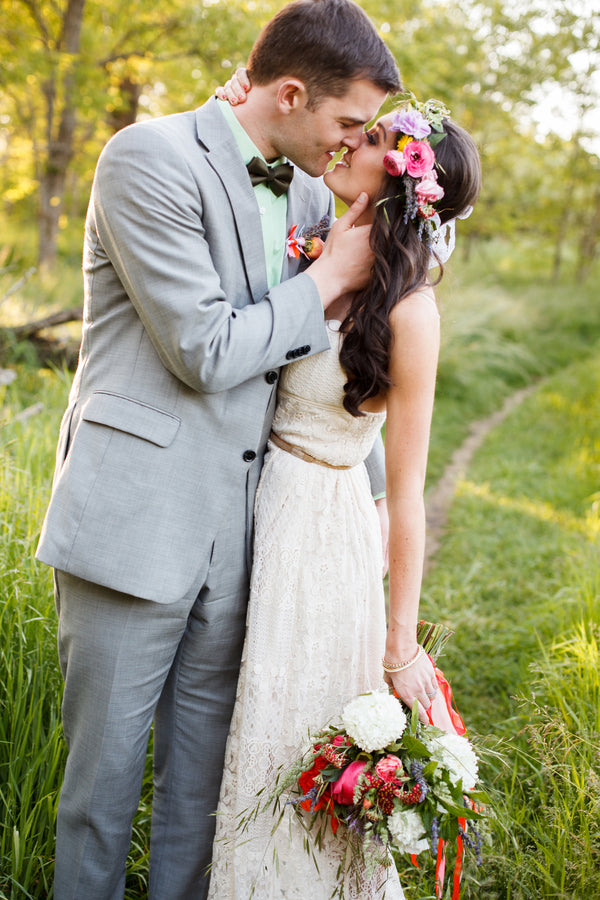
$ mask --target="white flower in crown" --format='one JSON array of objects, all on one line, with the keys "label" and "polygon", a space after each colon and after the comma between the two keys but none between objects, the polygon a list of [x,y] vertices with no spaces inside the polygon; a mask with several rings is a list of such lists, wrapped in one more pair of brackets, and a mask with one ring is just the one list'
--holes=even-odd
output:
[{"label": "white flower in crown", "polygon": [[433,759],[449,772],[450,779],[455,786],[461,779],[463,790],[473,790],[478,779],[478,760],[472,746],[466,737],[454,734],[444,734],[438,737],[427,739],[426,745]]},{"label": "white flower in crown", "polygon": [[399,740],[407,725],[407,719],[400,702],[387,692],[379,691],[361,695],[349,703],[344,709],[342,715],[342,722],[348,734],[359,747],[368,752],[384,749],[387,745]]},{"label": "white flower in crown", "polygon": [[400,853],[404,853],[417,855],[429,848],[430,844],[427,835],[423,836],[425,829],[420,813],[413,809],[398,809],[388,819],[388,827],[393,839],[394,844]]}]

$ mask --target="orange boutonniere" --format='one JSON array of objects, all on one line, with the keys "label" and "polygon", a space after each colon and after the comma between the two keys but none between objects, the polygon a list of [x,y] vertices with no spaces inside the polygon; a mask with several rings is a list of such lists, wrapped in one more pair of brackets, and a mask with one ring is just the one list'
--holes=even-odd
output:
[{"label": "orange boutonniere", "polygon": [[300,254],[311,260],[317,259],[321,255],[324,245],[324,240],[329,230],[329,216],[325,215],[316,226],[310,226],[299,230],[299,225],[291,225],[286,242],[287,257],[299,259]]}]

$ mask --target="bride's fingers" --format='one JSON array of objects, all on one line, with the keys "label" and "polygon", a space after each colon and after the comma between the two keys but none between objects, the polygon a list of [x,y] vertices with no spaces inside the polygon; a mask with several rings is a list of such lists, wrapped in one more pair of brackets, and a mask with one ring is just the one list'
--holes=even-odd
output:
[{"label": "bride's fingers", "polygon": [[[247,90],[241,82],[239,73],[243,70],[237,70],[232,76],[228,83],[229,87],[228,98],[232,104],[245,102]],[[248,91],[249,89],[249,83],[248,85]]]},{"label": "bride's fingers", "polygon": [[393,687],[394,691],[410,709],[416,699],[419,704],[419,713],[422,721],[427,721],[427,716],[423,717],[423,713],[431,707],[433,700],[438,694],[437,678],[431,661],[425,655],[413,665],[397,673],[384,673],[386,682]]},{"label": "bride's fingers", "polygon": [[239,68],[225,84],[216,88],[215,93],[219,99],[228,101],[232,105],[236,105],[241,102],[245,102],[247,92],[251,89],[250,81],[245,68]]},{"label": "bride's fingers", "polygon": [[449,733],[456,734],[456,728],[449,714],[448,709],[442,694],[438,692],[438,695],[433,700],[431,706],[430,713],[433,723],[438,727]]},{"label": "bride's fingers", "polygon": [[251,84],[246,67],[239,67],[234,74],[231,80],[236,79],[238,85],[242,91],[247,93],[251,88]]},{"label": "bride's fingers", "polygon": [[215,92],[219,99],[228,101],[232,105],[236,105],[238,101],[238,95],[239,89],[233,84],[233,77],[222,86],[216,88]]}]

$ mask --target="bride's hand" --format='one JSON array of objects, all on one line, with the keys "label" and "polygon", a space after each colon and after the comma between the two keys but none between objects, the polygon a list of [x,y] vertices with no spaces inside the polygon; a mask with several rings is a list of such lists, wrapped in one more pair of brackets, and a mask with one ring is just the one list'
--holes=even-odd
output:
[{"label": "bride's hand", "polygon": [[240,67],[226,83],[224,86],[220,86],[215,89],[215,93],[218,98],[222,100],[227,100],[232,105],[236,105],[245,101],[247,92],[251,89],[250,81],[245,67]]},{"label": "bride's hand", "polygon": [[[426,653],[422,652],[415,663],[398,672],[390,672],[384,671],[384,680],[411,710],[416,699],[419,705],[419,720],[426,724],[429,720],[427,714],[439,691],[435,670],[433,665]],[[392,656],[386,656],[387,661],[393,664],[396,660]]]}]

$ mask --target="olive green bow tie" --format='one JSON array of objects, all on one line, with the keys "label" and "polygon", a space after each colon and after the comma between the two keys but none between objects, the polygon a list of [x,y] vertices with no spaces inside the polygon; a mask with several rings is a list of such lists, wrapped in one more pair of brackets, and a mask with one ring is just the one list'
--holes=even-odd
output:
[{"label": "olive green bow tie", "polygon": [[247,165],[247,169],[250,175],[252,185],[264,184],[278,197],[287,192],[293,177],[293,165],[286,163],[270,166],[262,159],[254,156]]}]

